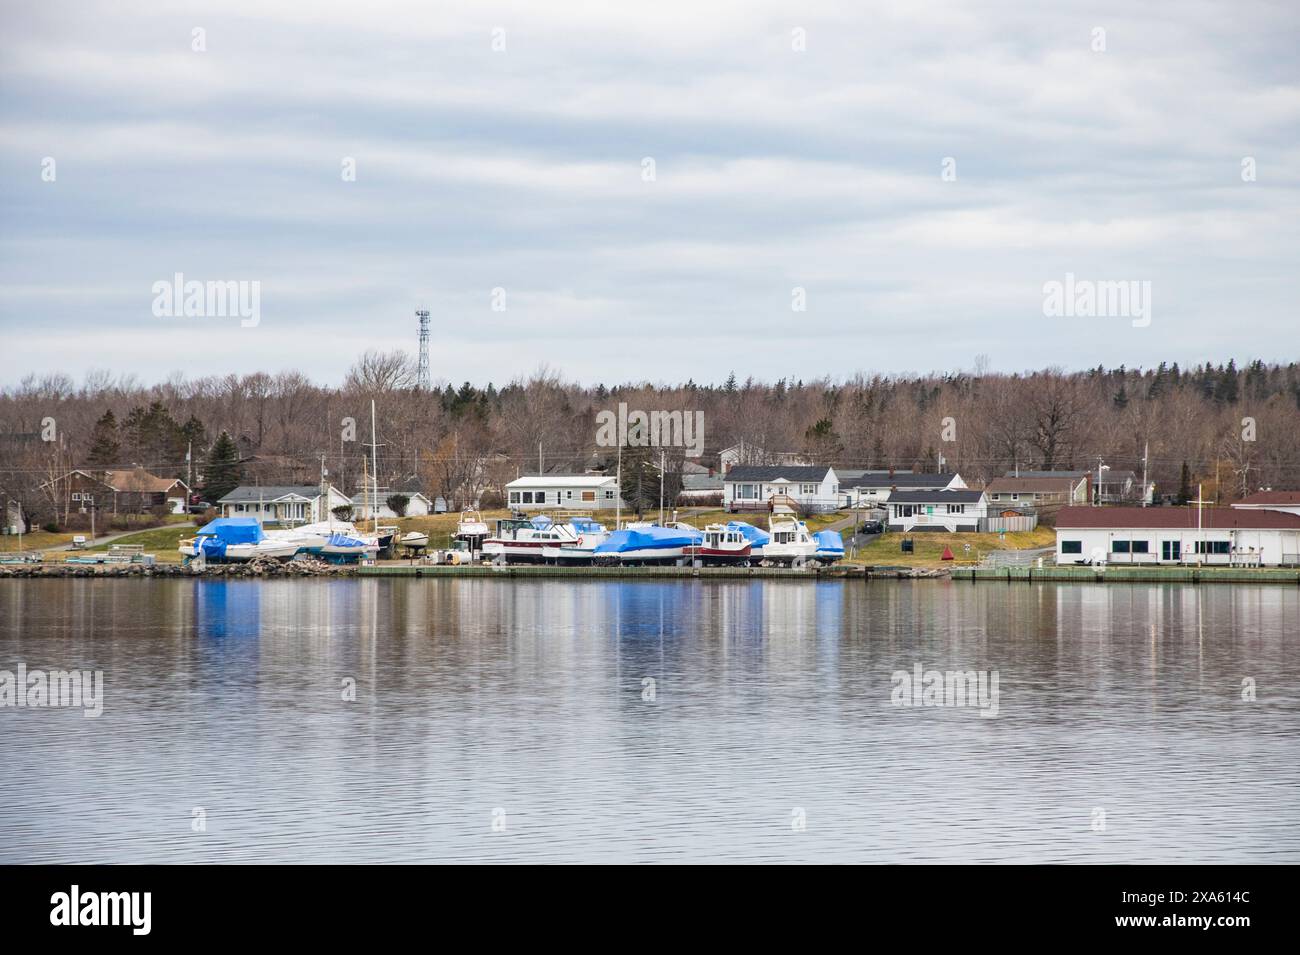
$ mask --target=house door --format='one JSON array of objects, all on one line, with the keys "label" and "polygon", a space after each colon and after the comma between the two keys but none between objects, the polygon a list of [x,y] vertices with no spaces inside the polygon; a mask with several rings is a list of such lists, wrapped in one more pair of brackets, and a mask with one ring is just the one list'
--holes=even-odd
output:
[{"label": "house door", "polygon": [[1181,541],[1177,540],[1164,540],[1161,545],[1161,557],[1162,561],[1177,561],[1181,560]]}]

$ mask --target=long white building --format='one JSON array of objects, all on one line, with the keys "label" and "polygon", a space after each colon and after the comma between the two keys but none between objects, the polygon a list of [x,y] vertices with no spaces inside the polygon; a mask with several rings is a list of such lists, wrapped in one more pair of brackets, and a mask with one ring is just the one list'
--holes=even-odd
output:
[{"label": "long white building", "polygon": [[506,484],[507,502],[510,509],[524,511],[548,508],[583,510],[616,509],[618,502],[618,482],[614,476],[582,474],[578,475],[553,474],[521,477]]},{"label": "long white building", "polygon": [[1056,563],[1061,564],[1091,563],[1124,564],[1189,564],[1255,566],[1300,565],[1300,515],[1275,511],[1206,506],[1199,511],[1194,507],[1069,507],[1059,510],[1056,520]]}]

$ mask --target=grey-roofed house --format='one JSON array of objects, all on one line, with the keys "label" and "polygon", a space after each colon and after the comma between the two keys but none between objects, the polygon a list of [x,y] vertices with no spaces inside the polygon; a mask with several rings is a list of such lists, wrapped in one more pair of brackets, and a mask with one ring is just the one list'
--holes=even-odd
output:
[{"label": "grey-roofed house", "polygon": [[921,490],[964,489],[968,486],[959,474],[943,472],[921,472],[835,468],[840,479],[841,491],[846,507],[868,507],[880,505],[889,500],[892,493],[903,490]]},{"label": "grey-roofed house", "polygon": [[773,497],[786,497],[808,512],[826,512],[836,510],[840,504],[839,481],[834,468],[822,465],[738,465],[728,469],[723,478],[724,493],[723,504],[728,511],[767,510]]},{"label": "grey-roofed house", "polygon": [[935,531],[958,532],[977,532],[988,515],[988,502],[984,491],[967,489],[939,490],[894,490],[887,501],[887,525],[889,530],[907,532]]},{"label": "grey-roofed house", "polygon": [[264,523],[302,524],[330,520],[332,509],[351,505],[351,499],[330,484],[324,497],[318,485],[272,486],[242,485],[220,499],[217,504],[223,517],[255,517]]}]

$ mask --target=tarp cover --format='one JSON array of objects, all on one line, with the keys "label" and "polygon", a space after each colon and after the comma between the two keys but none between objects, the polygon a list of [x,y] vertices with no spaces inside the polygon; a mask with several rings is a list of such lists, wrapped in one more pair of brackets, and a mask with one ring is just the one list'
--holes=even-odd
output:
[{"label": "tarp cover", "polygon": [[224,544],[256,543],[264,539],[260,523],[256,518],[245,517],[215,519],[198,530],[197,536],[214,536]]},{"label": "tarp cover", "polygon": [[844,547],[841,534],[835,531],[823,530],[812,535],[817,545],[816,555],[820,557],[829,556],[842,557],[844,553]]},{"label": "tarp cover", "polygon": [[727,525],[728,529],[739,530],[745,539],[753,545],[764,546],[770,541],[770,534],[762,529],[746,522],[740,521],[730,521]]},{"label": "tarp cover", "polygon": [[703,536],[699,531],[694,532],[657,526],[650,526],[641,528],[615,531],[604,541],[594,548],[595,554],[616,554],[639,550],[668,549],[688,546],[703,542]]}]

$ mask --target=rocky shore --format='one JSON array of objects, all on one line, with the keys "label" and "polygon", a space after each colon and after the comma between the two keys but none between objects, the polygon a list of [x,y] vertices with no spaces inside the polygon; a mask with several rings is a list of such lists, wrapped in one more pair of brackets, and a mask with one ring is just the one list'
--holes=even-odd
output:
[{"label": "rocky shore", "polygon": [[139,564],[82,564],[48,563],[0,566],[0,578],[188,578],[195,577],[218,578],[268,578],[356,576],[356,566],[336,566],[318,562],[295,561],[287,563],[269,562],[211,565],[204,568],[174,564],[157,564],[150,566]]}]

